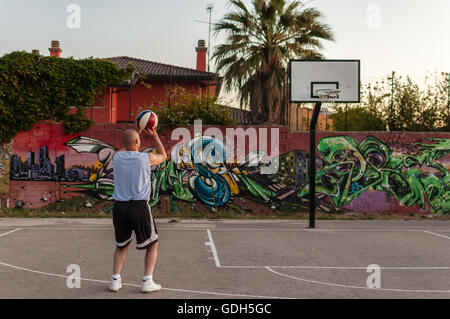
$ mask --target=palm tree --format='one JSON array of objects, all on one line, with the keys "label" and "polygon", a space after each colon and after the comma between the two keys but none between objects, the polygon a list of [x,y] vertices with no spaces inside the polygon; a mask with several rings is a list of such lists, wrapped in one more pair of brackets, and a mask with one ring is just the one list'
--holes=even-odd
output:
[{"label": "palm tree", "polygon": [[323,48],[321,40],[328,40],[333,41],[333,33],[328,25],[321,23],[322,13],[314,8],[305,8],[301,2],[297,1],[289,2],[285,0],[252,0],[252,8],[248,8],[241,0],[230,0],[230,4],[234,10],[226,14],[219,23],[215,24],[214,31],[216,35],[221,32],[226,32],[227,36],[226,44],[218,45],[213,55],[218,72],[223,72],[225,89],[229,91],[236,87],[240,92],[241,106],[246,102],[250,105],[253,124],[281,124],[288,105],[287,74],[289,60],[294,58],[303,59],[324,59],[319,51]]}]

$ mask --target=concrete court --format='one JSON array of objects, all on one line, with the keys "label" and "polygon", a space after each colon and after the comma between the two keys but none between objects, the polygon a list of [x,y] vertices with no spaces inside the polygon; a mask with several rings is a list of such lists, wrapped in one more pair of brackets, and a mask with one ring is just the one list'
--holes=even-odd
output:
[{"label": "concrete court", "polygon": [[[111,219],[0,219],[0,298],[175,298],[179,299],[216,298],[431,298],[450,298],[450,221],[317,221],[318,230],[307,230],[307,221],[267,220],[221,220],[217,221],[189,220],[173,223],[166,219],[156,220],[160,236],[159,259],[154,276],[155,281],[163,285],[163,291],[146,295],[140,293],[139,286],[142,275],[144,251],[136,251],[134,238],[122,276],[124,287],[119,293],[110,293],[107,288],[111,274],[114,239]],[[381,289],[368,289],[366,282],[369,275],[367,267],[374,263],[381,267]],[[68,278],[67,265],[78,264],[81,270],[81,288],[69,289],[66,284]]]}]

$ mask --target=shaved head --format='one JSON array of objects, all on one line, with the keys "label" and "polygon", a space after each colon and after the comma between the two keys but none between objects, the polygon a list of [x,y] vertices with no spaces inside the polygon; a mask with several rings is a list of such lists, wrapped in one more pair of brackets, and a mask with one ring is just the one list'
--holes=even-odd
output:
[{"label": "shaved head", "polygon": [[134,149],[137,145],[138,150],[140,146],[140,139],[139,135],[137,131],[132,129],[127,129],[129,130],[124,131],[123,136],[123,142],[124,146],[128,149],[132,148]]}]

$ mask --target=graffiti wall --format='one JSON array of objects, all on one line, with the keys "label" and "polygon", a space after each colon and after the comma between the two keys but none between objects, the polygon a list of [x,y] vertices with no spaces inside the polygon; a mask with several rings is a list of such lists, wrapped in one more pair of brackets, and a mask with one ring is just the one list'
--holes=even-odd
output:
[{"label": "graffiti wall", "polygon": [[[158,167],[153,167],[151,205],[156,210],[168,210],[174,213],[184,210],[210,211],[231,210],[243,213],[250,210],[263,213],[292,212],[307,211],[310,196],[308,183],[309,137],[308,132],[290,133],[284,128],[268,128],[258,131],[256,141],[249,142],[242,156],[231,159],[224,145],[228,145],[225,128],[220,128],[224,133],[224,141],[212,135],[192,131],[192,138],[185,140],[172,140],[170,131],[163,132],[159,135],[169,154],[167,161]],[[327,133],[318,133],[316,187],[319,208],[325,212],[338,213],[354,212],[450,214],[450,134],[438,133],[427,134],[411,133]],[[125,124],[109,125],[96,125],[82,135],[70,136],[63,134],[61,125],[41,123],[29,132],[23,132],[14,140],[10,162],[10,201],[17,207],[37,208],[66,202],[94,209],[111,205],[114,186],[114,171],[112,158],[121,146],[121,134],[124,129],[132,127]],[[278,134],[279,146],[274,152],[270,142],[275,141],[274,134]],[[149,146],[142,152],[153,152],[150,141],[144,139],[142,145]],[[262,136],[268,129],[273,133]]]},{"label": "graffiti wall", "polygon": [[[348,136],[323,137],[318,144],[317,148],[324,163],[316,174],[317,191],[331,200],[333,206],[337,209],[343,208],[362,195],[368,193],[382,192],[402,206],[410,208],[416,206],[423,210],[429,210],[433,213],[450,213],[450,179],[447,162],[443,160],[450,154],[450,139],[440,138],[430,138],[408,145],[409,152],[396,152],[390,147],[375,137],[369,136],[360,141]],[[308,196],[309,192],[307,184],[300,193],[300,197]],[[366,197],[367,204],[376,203],[375,198]]]}]

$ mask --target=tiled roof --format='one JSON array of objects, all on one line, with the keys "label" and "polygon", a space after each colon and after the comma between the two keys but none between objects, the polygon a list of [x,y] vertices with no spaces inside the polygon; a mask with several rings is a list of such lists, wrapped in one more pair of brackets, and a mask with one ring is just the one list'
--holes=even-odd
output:
[{"label": "tiled roof", "polygon": [[218,81],[217,74],[213,73],[165,64],[124,56],[114,57],[106,58],[104,59],[114,63],[121,69],[126,68],[131,63],[136,71],[142,76],[151,79],[155,79],[166,80],[171,78],[174,80],[185,80],[208,81]]}]

